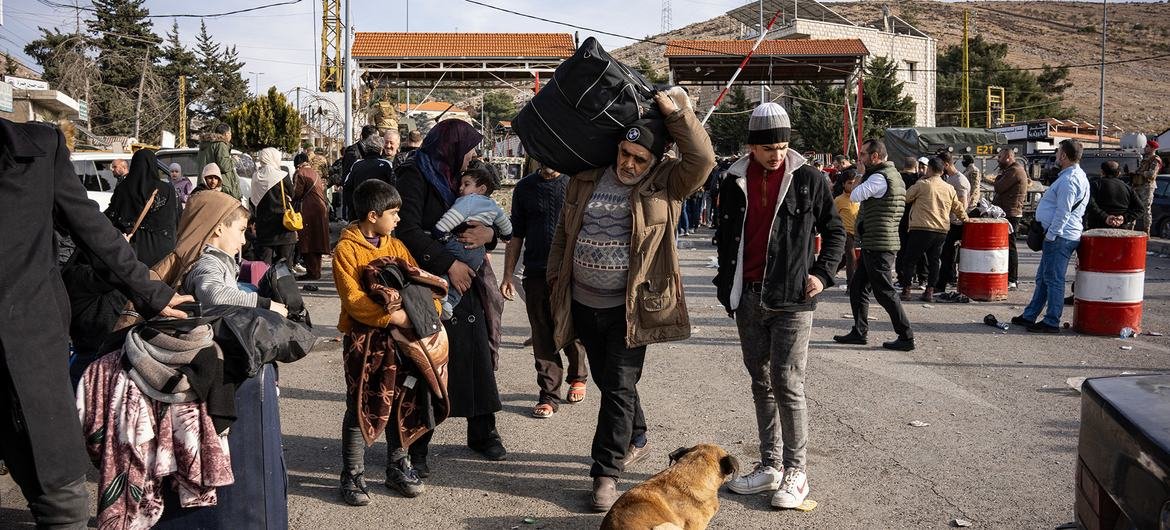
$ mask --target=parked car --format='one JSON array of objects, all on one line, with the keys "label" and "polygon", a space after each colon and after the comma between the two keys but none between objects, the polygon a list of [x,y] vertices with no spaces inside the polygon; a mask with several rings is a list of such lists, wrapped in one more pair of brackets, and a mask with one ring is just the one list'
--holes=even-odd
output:
[{"label": "parked car", "polygon": [[1151,212],[1153,220],[1151,234],[1157,237],[1170,239],[1170,174],[1157,175],[1155,196],[1152,205]]},{"label": "parked car", "polygon": [[[172,163],[178,163],[182,169],[183,175],[192,181],[193,185],[198,186],[202,167],[196,167],[197,148],[175,148],[159,150],[156,156],[162,164],[168,166]],[[250,194],[252,178],[256,170],[256,166],[251,156],[238,150],[232,150],[231,154],[235,162],[235,167],[239,182],[239,187],[242,198],[246,199]]]},{"label": "parked car", "polygon": [[129,161],[132,157],[132,153],[92,152],[73,152],[70,157],[75,171],[87,191],[87,196],[98,203],[99,208],[102,212],[107,208],[111,199],[113,190],[118,183],[110,167],[112,162],[119,159]]}]

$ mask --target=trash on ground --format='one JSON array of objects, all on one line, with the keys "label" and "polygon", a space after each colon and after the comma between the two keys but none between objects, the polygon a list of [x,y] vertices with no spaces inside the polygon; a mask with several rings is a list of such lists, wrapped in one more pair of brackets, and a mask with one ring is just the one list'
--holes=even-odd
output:
[{"label": "trash on ground", "polygon": [[1159,332],[1149,331],[1143,333],[1148,336],[1153,336],[1158,337],[1163,336],[1163,333]]},{"label": "trash on ground", "polygon": [[1066,380],[1066,384],[1071,388],[1077,391],[1077,392],[1081,392],[1082,386],[1087,377],[1071,377]]},{"label": "trash on ground", "polygon": [[1005,331],[1009,329],[1009,324],[1005,322],[999,322],[997,318],[993,314],[989,314],[985,316],[983,321],[985,325],[998,328]]},{"label": "trash on ground", "polygon": [[923,304],[922,307],[925,308],[933,308],[933,305],[929,304]]},{"label": "trash on ground", "polygon": [[969,527],[973,524],[968,520],[956,518],[951,520],[951,525],[955,527]]},{"label": "trash on ground", "polygon": [[1120,330],[1119,338],[1124,339],[1133,337],[1137,334],[1134,329],[1130,327],[1125,327]]},{"label": "trash on ground", "polygon": [[1121,350],[1127,350],[1125,351],[1132,350],[1133,350],[1133,346],[1125,345],[1120,347]]},{"label": "trash on ground", "polygon": [[537,521],[537,519],[532,517],[528,517],[522,520],[526,524],[535,524]]},{"label": "trash on ground", "polygon": [[919,420],[913,420],[907,424],[913,427],[925,427],[930,426],[930,423]]},{"label": "trash on ground", "polygon": [[795,509],[799,511],[806,512],[810,512],[814,510],[818,505],[817,501],[806,499],[802,504]]},{"label": "trash on ground", "polygon": [[691,332],[692,333],[698,333],[700,330],[700,328],[698,327],[692,327]]},{"label": "trash on ground", "polygon": [[709,256],[708,258],[709,260],[705,267],[708,268],[719,268],[718,260],[717,256]]}]

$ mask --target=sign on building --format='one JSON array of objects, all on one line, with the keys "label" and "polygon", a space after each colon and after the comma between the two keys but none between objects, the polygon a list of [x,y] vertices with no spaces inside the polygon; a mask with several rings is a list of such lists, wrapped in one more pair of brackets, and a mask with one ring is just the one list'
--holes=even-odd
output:
[{"label": "sign on building", "polygon": [[0,82],[0,111],[10,113],[14,112],[13,87],[11,84],[4,82]]},{"label": "sign on building", "polygon": [[88,108],[88,103],[83,100],[78,100],[79,110],[79,115],[78,120],[87,122],[89,121]]},{"label": "sign on building", "polygon": [[49,86],[48,82],[12,76],[4,75],[4,81],[10,84],[14,89],[31,90],[49,90]]}]

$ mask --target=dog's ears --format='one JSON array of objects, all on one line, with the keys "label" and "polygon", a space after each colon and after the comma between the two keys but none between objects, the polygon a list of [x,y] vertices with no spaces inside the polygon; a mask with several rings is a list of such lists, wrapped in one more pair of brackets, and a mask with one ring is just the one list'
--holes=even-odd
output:
[{"label": "dog's ears", "polygon": [[720,466],[721,472],[724,477],[738,475],[739,465],[737,459],[729,454],[720,459]]},{"label": "dog's ears", "polygon": [[670,465],[672,465],[679,460],[688,452],[692,449],[685,447],[681,447],[669,454],[668,461]]}]

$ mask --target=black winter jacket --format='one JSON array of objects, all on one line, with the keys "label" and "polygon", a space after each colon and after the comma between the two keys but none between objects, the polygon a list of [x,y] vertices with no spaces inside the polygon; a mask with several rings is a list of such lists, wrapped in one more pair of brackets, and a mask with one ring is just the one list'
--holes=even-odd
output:
[{"label": "black winter jacket", "polygon": [[[790,149],[787,156],[786,168],[796,168],[786,175],[780,191],[781,197],[769,236],[767,264],[765,268],[761,300],[765,308],[773,310],[798,311],[815,310],[816,300],[805,297],[806,277],[811,274],[819,278],[826,289],[834,284],[834,276],[844,251],[845,230],[833,204],[829,183],[822,173],[807,164],[802,156]],[[720,188],[720,222],[715,238],[718,254],[718,272],[713,282],[717,289],[717,298],[731,316],[737,310],[744,290],[741,265],[742,253],[741,242],[746,214],[745,182],[749,154],[738,161],[728,170]],[[822,249],[819,256],[814,256],[815,233],[822,234]]]}]

